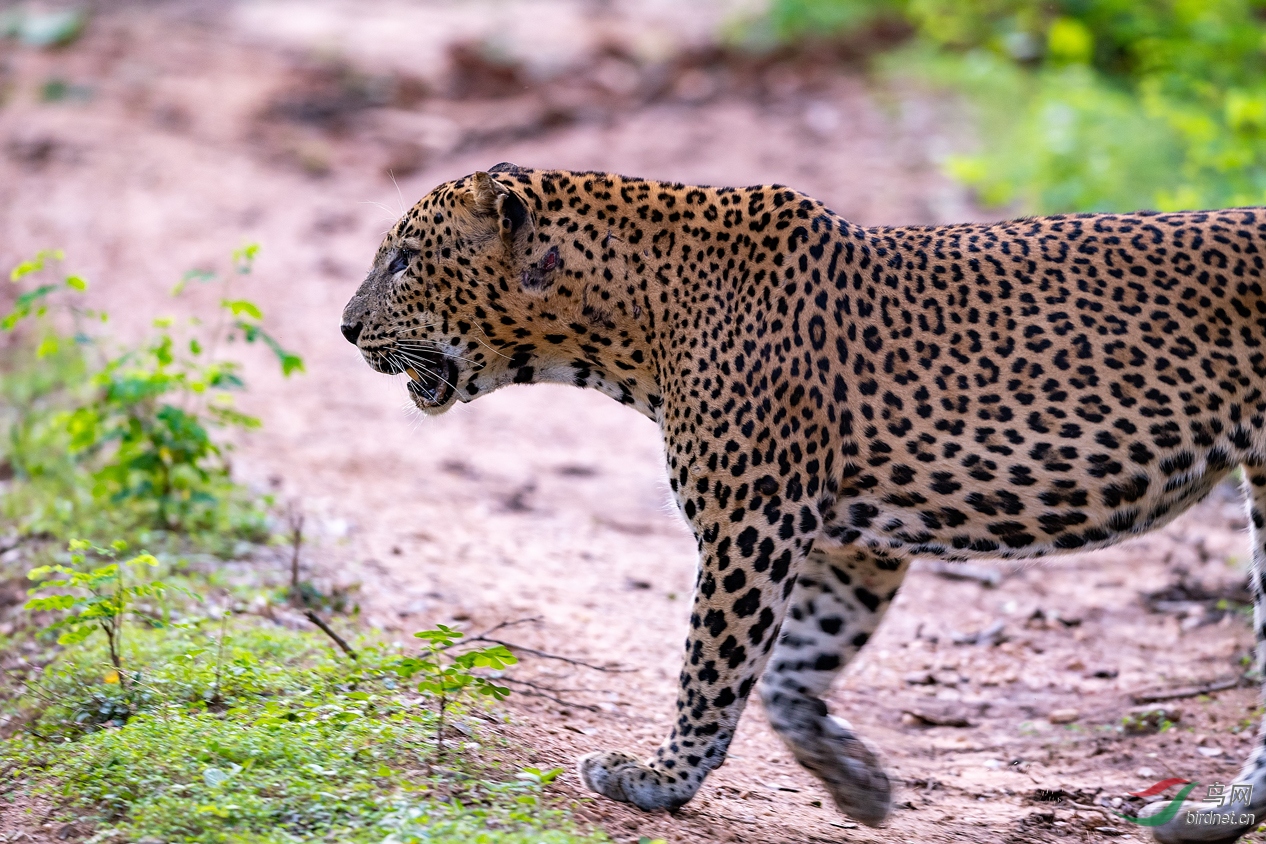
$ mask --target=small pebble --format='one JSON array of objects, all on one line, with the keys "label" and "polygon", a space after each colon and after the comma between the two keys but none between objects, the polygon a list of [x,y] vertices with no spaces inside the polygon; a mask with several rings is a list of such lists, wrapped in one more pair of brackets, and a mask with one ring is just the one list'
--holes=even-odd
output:
[{"label": "small pebble", "polygon": [[1052,711],[1048,716],[1047,720],[1053,724],[1067,724],[1075,722],[1080,719],[1080,714],[1078,710],[1073,708],[1063,708]]}]

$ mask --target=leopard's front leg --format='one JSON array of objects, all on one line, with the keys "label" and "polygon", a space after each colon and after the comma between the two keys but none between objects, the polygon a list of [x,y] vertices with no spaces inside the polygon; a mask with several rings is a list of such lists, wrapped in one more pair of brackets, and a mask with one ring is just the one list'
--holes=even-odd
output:
[{"label": "leopard's front leg", "polygon": [[692,798],[709,772],[722,764],[742,712],[775,643],[800,563],[812,542],[800,536],[798,506],[788,514],[790,530],[785,529],[781,512],[776,520],[759,510],[736,524],[728,515],[708,517],[713,508],[698,508],[692,521],[699,539],[701,559],[678,693],[676,723],[650,760],[643,761],[624,751],[591,753],[580,760],[580,772],[587,787],[601,794],[647,811],[678,808]]}]

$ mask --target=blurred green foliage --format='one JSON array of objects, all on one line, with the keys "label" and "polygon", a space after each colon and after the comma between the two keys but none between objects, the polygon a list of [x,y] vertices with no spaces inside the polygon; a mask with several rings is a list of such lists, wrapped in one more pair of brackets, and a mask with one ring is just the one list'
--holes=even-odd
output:
[{"label": "blurred green foliage", "polygon": [[20,485],[3,497],[3,509],[21,532],[114,539],[140,528],[259,537],[264,511],[230,477],[226,443],[213,429],[256,428],[260,421],[235,409],[232,395],[244,388],[241,363],[224,353],[234,341],[267,345],[286,376],[303,368],[301,359],[283,348],[262,326],[263,315],[255,303],[233,296],[232,281],[250,273],[257,247],[248,245],[234,254],[234,273],[226,279],[207,272],[188,273],[172,292],[179,296],[191,282],[222,285],[219,307],[207,320],[162,317],[152,320],[153,334],[139,343],[123,344],[100,332],[108,316],[79,302],[88,285],[81,277],[55,275],[51,266],[62,258],[59,252],[44,252],[14,268],[10,280],[19,287],[11,311],[0,319],[0,331],[14,335],[0,370],[0,398],[6,399],[0,420],[8,423],[8,441],[0,452]]},{"label": "blurred green foliage", "polygon": [[1037,212],[1128,210],[1143,207],[1168,210],[1266,204],[1266,0],[797,0],[774,0],[765,25],[782,41],[853,36],[881,20],[901,17],[916,33],[911,43],[881,59],[887,70],[964,90],[977,110],[983,147],[978,154],[951,158],[949,172],[977,190],[987,204],[1018,203]]}]

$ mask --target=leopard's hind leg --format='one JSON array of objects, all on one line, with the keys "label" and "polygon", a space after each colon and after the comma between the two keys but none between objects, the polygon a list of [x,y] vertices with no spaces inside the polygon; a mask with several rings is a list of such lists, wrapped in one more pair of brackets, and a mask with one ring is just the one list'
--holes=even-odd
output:
[{"label": "leopard's hind leg", "polygon": [[[1197,842],[1233,842],[1266,819],[1266,723],[1258,732],[1253,751],[1232,784],[1240,788],[1226,787],[1225,794],[1232,799],[1223,805],[1212,805],[1202,800],[1207,789],[1199,787],[1191,796],[1197,799],[1187,803],[1167,822],[1154,828],[1155,839],[1163,844],[1193,844]],[[1266,669],[1266,465],[1244,466],[1244,488],[1248,504],[1252,553],[1250,584],[1254,600],[1254,620],[1258,669]],[[1164,801],[1148,807],[1144,814],[1157,814],[1164,809]]]},{"label": "leopard's hind leg", "polygon": [[839,809],[859,821],[874,826],[886,819],[891,807],[891,785],[874,751],[843,720],[830,716],[823,698],[835,677],[869,639],[895,595],[908,569],[908,559],[875,554],[859,547],[850,546],[830,553],[815,551],[807,557],[781,628],[781,634],[761,682],[760,694],[769,721],[798,761],[822,781]]}]

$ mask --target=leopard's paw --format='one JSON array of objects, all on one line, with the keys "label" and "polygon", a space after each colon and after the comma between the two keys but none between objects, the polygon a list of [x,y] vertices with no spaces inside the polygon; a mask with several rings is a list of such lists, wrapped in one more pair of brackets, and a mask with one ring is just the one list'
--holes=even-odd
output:
[{"label": "leopard's paw", "polygon": [[892,791],[891,784],[874,749],[854,732],[848,722],[834,716],[820,715],[816,717],[795,719],[794,726],[781,725],[780,734],[802,766],[818,777],[833,799],[838,809],[857,821],[873,827],[881,824],[889,815],[892,805]]},{"label": "leopard's paw", "polygon": [[690,800],[697,789],[698,781],[692,783],[688,775],[674,775],[650,767],[628,753],[612,751],[591,753],[581,758],[579,764],[581,778],[589,789],[611,799],[632,804],[643,811],[674,810]]}]

